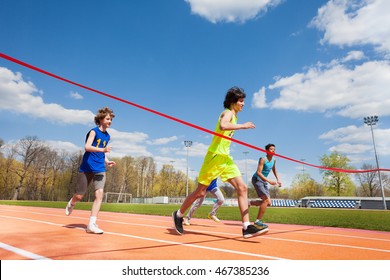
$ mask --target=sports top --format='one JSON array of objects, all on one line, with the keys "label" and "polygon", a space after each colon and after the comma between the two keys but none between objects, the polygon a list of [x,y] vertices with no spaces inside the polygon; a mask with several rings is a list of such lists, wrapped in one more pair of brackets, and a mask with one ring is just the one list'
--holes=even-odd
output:
[{"label": "sports top", "polygon": [[[265,156],[259,159],[259,163],[262,158],[264,159],[264,163],[262,171],[262,174],[266,177],[268,176],[274,165],[274,163],[275,161],[273,157],[270,162],[267,157],[268,156]],[[256,176],[260,179],[256,172],[255,171],[254,176]]]},{"label": "sports top", "polygon": [[[228,155],[230,154],[230,147],[231,141],[227,139],[214,135],[212,139],[212,141],[208,149],[208,151],[215,154]],[[215,130],[216,133],[221,134],[227,137],[232,138],[234,133],[234,130],[227,130],[223,131],[220,129],[220,125],[221,115],[229,109],[225,109],[221,114],[218,120]],[[231,121],[232,124],[237,124],[237,117],[234,115]]]},{"label": "sports top", "polygon": [[[79,171],[82,172],[94,172],[92,173],[104,172],[106,171],[105,160],[105,152],[88,152],[88,151],[84,153],[83,158]],[[108,132],[102,132],[98,127],[94,127],[96,128],[91,129],[86,136],[86,142],[90,133],[93,129],[96,134],[92,144],[92,146],[100,148],[106,147],[110,139],[110,136]]]}]

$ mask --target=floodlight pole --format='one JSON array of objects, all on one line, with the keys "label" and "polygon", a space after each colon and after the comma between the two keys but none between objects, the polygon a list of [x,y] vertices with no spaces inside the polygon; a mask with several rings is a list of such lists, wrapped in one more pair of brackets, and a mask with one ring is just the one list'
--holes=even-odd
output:
[{"label": "floodlight pole", "polygon": [[188,195],[188,182],[189,184],[188,179],[188,155],[189,149],[192,145],[192,141],[188,140],[186,140],[185,139],[184,144],[187,149],[186,166],[187,164],[186,171],[186,198]]},{"label": "floodlight pole", "polygon": [[370,126],[371,130],[372,137],[374,149],[375,157],[376,161],[376,165],[378,170],[379,183],[381,188],[383,203],[384,210],[386,210],[387,209],[384,190],[382,183],[380,170],[379,172],[379,163],[377,154],[376,149],[375,140],[372,126],[377,124],[375,123],[377,123],[379,119],[378,116],[370,116],[368,117],[364,117],[364,123]]},{"label": "floodlight pole", "polygon": [[[302,164],[302,174],[306,173],[305,172],[305,166],[306,165]],[[302,163],[303,162],[307,159],[301,159]]]}]

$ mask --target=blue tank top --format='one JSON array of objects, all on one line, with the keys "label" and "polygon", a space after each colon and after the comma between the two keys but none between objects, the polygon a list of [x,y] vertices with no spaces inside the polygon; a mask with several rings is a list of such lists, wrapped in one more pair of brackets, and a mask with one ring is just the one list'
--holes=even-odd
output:
[{"label": "blue tank top", "polygon": [[[270,159],[272,160],[270,162],[266,156],[259,159],[259,163],[262,158],[264,159],[264,163],[262,171],[262,174],[266,177],[268,176],[274,165],[274,158]],[[256,172],[253,174],[260,179]]]},{"label": "blue tank top", "polygon": [[268,176],[274,165],[274,159],[273,157],[271,161],[268,161],[268,159],[265,155],[265,157],[263,157],[265,161],[263,167],[262,174],[266,177]]},{"label": "blue tank top", "polygon": [[[82,172],[90,172],[97,173],[106,171],[105,160],[105,153],[101,152],[84,152],[83,159],[79,171]],[[94,127],[96,128],[91,129],[86,136],[87,141],[90,131],[94,130],[96,134],[92,144],[92,146],[100,148],[106,147],[110,139],[110,136],[107,131],[105,132],[100,131],[98,127]]]}]

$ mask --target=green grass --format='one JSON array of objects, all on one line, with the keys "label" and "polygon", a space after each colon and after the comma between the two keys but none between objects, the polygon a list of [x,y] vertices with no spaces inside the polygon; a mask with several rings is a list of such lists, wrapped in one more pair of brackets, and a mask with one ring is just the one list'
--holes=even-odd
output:
[{"label": "green grass", "polygon": [[[270,223],[295,224],[306,225],[351,228],[385,231],[390,231],[390,211],[381,210],[329,209],[291,208],[279,208],[269,207],[264,217],[264,221]],[[107,204],[103,203],[100,211],[155,215],[170,216],[173,211],[178,209],[180,205],[144,204]],[[67,202],[26,201],[0,201],[0,204],[57,208],[65,208]],[[221,207],[218,212],[218,218],[225,220],[233,220],[240,221],[241,217],[239,213],[238,207]],[[206,218],[212,206],[201,206],[194,215],[199,218]],[[81,202],[77,204],[76,209],[90,210],[92,203]],[[251,207],[249,212],[251,221],[256,218],[258,207]]]}]

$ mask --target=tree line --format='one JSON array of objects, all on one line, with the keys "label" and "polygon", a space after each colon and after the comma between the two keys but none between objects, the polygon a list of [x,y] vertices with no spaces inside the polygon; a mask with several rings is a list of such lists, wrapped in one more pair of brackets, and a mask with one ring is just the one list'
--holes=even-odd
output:
[{"label": "tree line", "polygon": [[[58,151],[52,148],[46,143],[36,137],[27,136],[11,146],[5,147],[3,141],[0,142],[2,146],[0,157],[0,199],[13,200],[40,200],[61,201],[68,200],[74,193],[79,167],[83,156],[83,151],[74,152]],[[153,157],[136,157],[126,156],[121,158],[111,158],[118,164],[113,168],[108,168],[105,188],[105,192],[128,193],[135,197],[172,196],[185,196],[187,178],[183,172],[175,170],[172,165],[164,165],[158,172]],[[91,202],[94,198],[93,189],[89,188],[85,199]],[[189,180],[189,189],[193,189],[195,184],[193,180]]]},{"label": "tree line", "polygon": [[[52,148],[45,142],[34,136],[27,136],[14,144],[5,146],[0,138],[0,199],[7,200],[33,200],[66,201],[73,195],[77,178],[78,169],[83,155],[83,151],[73,152],[59,151]],[[162,196],[175,197],[184,197],[186,193],[187,176],[183,172],[176,170],[171,164],[166,164],[158,171],[153,157],[126,157],[112,159],[118,164],[113,168],[108,168],[105,192],[124,193],[131,194],[133,198]],[[377,172],[370,172],[355,175],[355,184],[350,174],[325,170],[327,171],[322,171],[322,182],[317,182],[307,173],[297,173],[290,187],[283,188],[271,187],[271,198],[299,199],[306,196],[365,196],[372,197],[382,195]],[[352,168],[347,157],[335,152],[330,155],[325,155],[320,159],[323,166],[346,169]],[[236,198],[236,192],[227,182],[219,187],[227,198]],[[382,173],[382,182],[388,196],[390,182],[388,174]],[[94,198],[93,190],[89,187],[84,199],[91,202]],[[189,192],[195,189],[197,182],[189,178],[188,183]],[[250,182],[248,184],[250,198],[258,198]],[[374,169],[369,164],[363,164],[363,169]]]},{"label": "tree line", "polygon": [[[358,173],[354,174],[324,169],[320,171],[322,178],[322,182],[318,182],[312,178],[309,174],[304,172],[296,174],[288,190],[275,188],[271,188],[274,197],[288,198],[297,200],[306,196],[350,196],[373,197],[377,197],[382,195],[382,189],[380,185],[378,172],[372,172]],[[350,161],[348,157],[335,151],[328,155],[323,155],[320,159],[320,165],[328,168],[350,170],[356,169],[350,165]],[[383,172],[381,174],[383,188],[384,188],[385,196],[390,196],[390,175]],[[360,169],[363,170],[371,170],[375,169],[372,165],[364,163]]]}]

